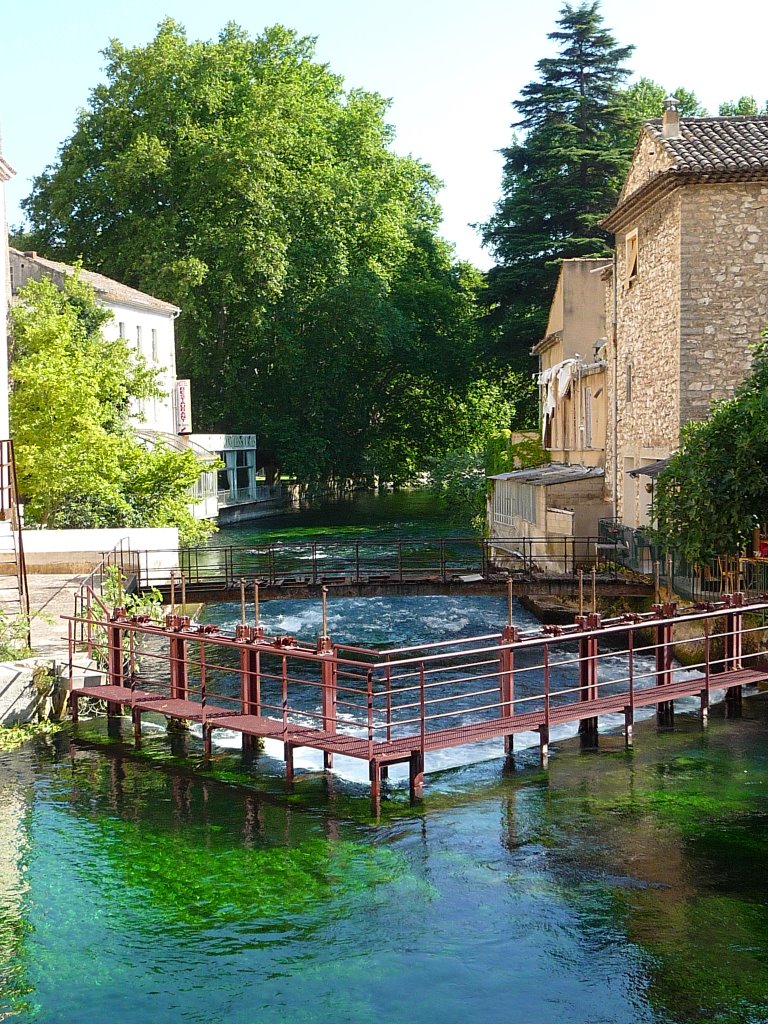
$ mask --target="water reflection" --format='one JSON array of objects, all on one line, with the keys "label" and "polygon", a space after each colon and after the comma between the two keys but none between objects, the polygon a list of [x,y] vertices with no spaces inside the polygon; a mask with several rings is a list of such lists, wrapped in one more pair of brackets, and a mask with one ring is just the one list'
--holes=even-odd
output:
[{"label": "water reflection", "polygon": [[[17,941],[3,948],[12,972],[31,991],[6,991],[5,999],[31,1004],[18,1018],[43,1021],[227,1020],[394,1021],[540,1020],[579,1021],[752,1021],[766,1014],[768,956],[762,859],[768,831],[764,794],[768,779],[765,726],[749,700],[744,722],[713,721],[707,734],[683,718],[673,734],[647,726],[633,751],[606,741],[599,755],[562,748],[547,774],[532,766],[502,777],[498,764],[469,767],[433,779],[429,803],[417,813],[391,803],[379,828],[366,823],[366,797],[340,781],[310,776],[291,794],[220,782],[167,762],[154,764],[118,745],[77,741],[72,758],[27,759],[21,879],[15,875]],[[3,786],[4,807],[14,806]]]}]

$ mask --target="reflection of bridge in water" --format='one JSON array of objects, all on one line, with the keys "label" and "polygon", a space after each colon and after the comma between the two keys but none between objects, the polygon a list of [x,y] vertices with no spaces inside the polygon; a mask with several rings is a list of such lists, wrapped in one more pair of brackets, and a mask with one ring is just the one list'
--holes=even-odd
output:
[{"label": "reflection of bridge in water", "polygon": [[[122,609],[109,610],[92,594],[89,617],[70,620],[71,709],[76,719],[81,697],[104,699],[111,714],[130,708],[136,742],[141,743],[142,717],[148,714],[201,725],[205,757],[211,756],[214,733],[224,730],[241,735],[244,749],[254,751],[262,738],[282,743],[288,780],[292,780],[294,749],[306,746],[321,751],[326,770],[338,754],[368,762],[372,804],[378,809],[382,780],[392,764],[408,764],[411,798],[422,796],[425,756],[434,751],[500,738],[511,755],[515,734],[536,732],[542,764],[547,762],[551,728],[576,721],[584,743],[596,743],[599,716],[619,715],[629,744],[637,709],[654,707],[660,724],[672,725],[674,700],[695,697],[705,722],[714,690],[726,690],[726,708],[738,711],[743,686],[768,679],[756,653],[744,653],[744,635],[762,633],[768,602],[747,603],[738,594],[679,613],[675,604],[657,605],[651,612],[604,620],[594,613],[577,617],[573,625],[520,633],[511,623],[487,635],[386,650],[336,644],[325,634],[312,646],[288,636],[266,636],[254,608],[254,625],[243,620],[233,633],[208,625],[194,625],[186,615],[169,614],[161,625],[140,616],[128,617]],[[77,630],[85,637],[85,657],[105,666],[85,687],[78,684]],[[688,648],[685,672],[673,668],[673,651]]]}]

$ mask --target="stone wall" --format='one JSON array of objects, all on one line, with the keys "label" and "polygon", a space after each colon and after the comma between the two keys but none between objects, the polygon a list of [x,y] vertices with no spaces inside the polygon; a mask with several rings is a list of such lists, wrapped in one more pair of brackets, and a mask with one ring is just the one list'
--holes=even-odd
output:
[{"label": "stone wall", "polygon": [[759,339],[761,329],[768,324],[768,187],[764,183],[744,183],[691,185],[681,190],[682,202],[681,266],[682,276],[681,315],[681,422],[706,418],[712,401],[730,397],[749,373],[751,362],[750,346]]},{"label": "stone wall", "polygon": [[[617,236],[617,427],[618,469],[617,492],[619,518],[630,525],[638,525],[643,518],[636,489],[624,480],[624,471],[668,453],[677,446],[680,426],[679,342],[680,270],[680,193],[667,196],[641,215]],[[638,271],[634,280],[628,280],[624,255],[626,234],[638,230]],[[613,382],[613,365],[608,368],[608,381]],[[625,507],[628,500],[634,507]]]},{"label": "stone wall", "polygon": [[657,175],[670,168],[673,162],[671,158],[664,148],[663,144],[653,137],[647,130],[643,128],[634,154],[632,163],[624,186],[621,195],[621,201],[623,201]]}]

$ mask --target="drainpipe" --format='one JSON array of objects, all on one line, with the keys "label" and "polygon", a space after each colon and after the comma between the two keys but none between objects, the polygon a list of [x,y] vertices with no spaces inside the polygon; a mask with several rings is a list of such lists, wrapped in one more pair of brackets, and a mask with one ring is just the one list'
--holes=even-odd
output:
[{"label": "drainpipe", "polygon": [[612,318],[611,322],[612,332],[613,360],[612,432],[612,498],[613,518],[618,519],[618,457],[617,446],[618,428],[617,424],[618,416],[618,401],[617,397],[618,379],[617,322],[617,255],[616,248],[614,248],[612,278]]}]

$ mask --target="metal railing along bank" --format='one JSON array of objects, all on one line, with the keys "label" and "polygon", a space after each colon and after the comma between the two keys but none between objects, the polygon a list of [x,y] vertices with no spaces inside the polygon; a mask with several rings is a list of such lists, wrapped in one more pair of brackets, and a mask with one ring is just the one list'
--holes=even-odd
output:
[{"label": "metal railing along bank", "polygon": [[[578,721],[582,734],[596,733],[598,716],[617,714],[629,742],[637,708],[655,707],[659,716],[672,714],[672,701],[693,696],[705,716],[715,690],[726,689],[732,703],[740,698],[742,686],[768,678],[761,661],[767,602],[745,605],[740,594],[718,602],[680,613],[674,604],[655,606],[651,613],[627,615],[603,621],[594,613],[578,617],[571,627],[545,627],[523,634],[511,623],[481,636],[382,650],[336,644],[325,634],[311,644],[286,636],[266,636],[256,613],[253,626],[244,621],[231,632],[170,613],[161,624],[117,609],[91,630],[90,652],[99,664],[103,685],[71,689],[73,714],[81,697],[102,697],[113,708],[130,707],[136,741],[141,742],[141,715],[152,712],[201,724],[205,752],[210,755],[213,732],[226,729],[242,734],[246,746],[261,738],[281,741],[289,780],[293,775],[293,749],[303,746],[320,750],[327,768],[337,753],[369,761],[373,805],[379,804],[381,772],[390,764],[408,762],[412,796],[421,794],[426,752],[503,737],[506,751],[510,751],[515,733],[537,732],[542,762],[546,763],[551,726]],[[75,638],[81,620],[70,620],[70,669],[73,679],[78,656]],[[673,654],[688,651],[685,670],[675,667]],[[747,652],[746,637],[759,637]],[[686,632],[674,635],[681,623]]]},{"label": "metal railing along bank", "polygon": [[[177,570],[190,586],[230,586],[241,579],[256,580],[263,584],[298,583],[315,584],[329,582],[368,583],[376,580],[402,582],[425,580],[448,582],[459,576],[480,575],[485,579],[532,575],[546,570],[547,574],[575,575],[580,570],[597,569],[601,576],[615,579],[627,573],[619,558],[620,547],[598,542],[598,537],[568,538],[563,539],[519,537],[489,539],[470,536],[461,537],[342,540],[313,539],[301,542],[281,541],[243,546],[205,546],[182,549],[178,554]],[[150,569],[150,559],[144,554],[141,558],[140,583],[142,587],[168,585],[168,570]],[[175,552],[154,552],[155,560],[168,565]]]}]

